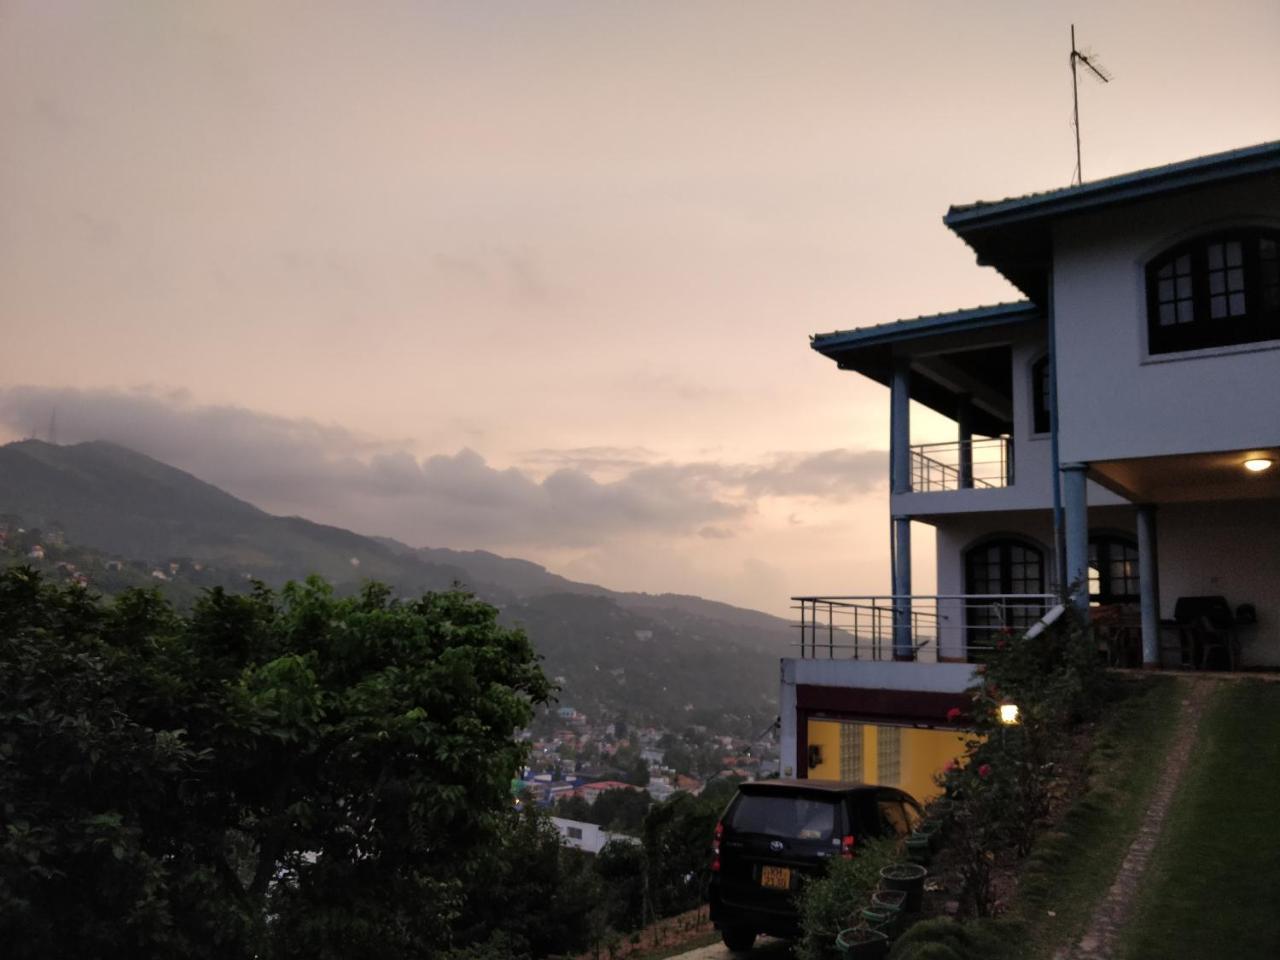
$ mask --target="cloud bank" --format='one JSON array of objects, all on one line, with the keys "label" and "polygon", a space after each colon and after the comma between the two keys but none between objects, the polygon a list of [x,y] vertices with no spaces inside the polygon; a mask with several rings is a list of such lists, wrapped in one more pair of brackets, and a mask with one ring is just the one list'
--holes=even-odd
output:
[{"label": "cloud bank", "polygon": [[882,484],[886,459],[882,452],[841,450],[771,454],[758,463],[670,462],[649,449],[601,447],[535,451],[521,467],[496,467],[473,449],[417,457],[404,441],[388,441],[306,419],[291,419],[234,406],[199,405],[182,391],[80,389],[24,386],[0,389],[0,424],[13,436],[47,438],[55,420],[58,443],[104,440],[126,446],[189,472],[272,512],[293,513],[367,532],[391,535],[413,544],[470,548],[564,548],[592,546],[639,534],[727,541],[749,523],[765,498],[797,498],[844,502]]}]

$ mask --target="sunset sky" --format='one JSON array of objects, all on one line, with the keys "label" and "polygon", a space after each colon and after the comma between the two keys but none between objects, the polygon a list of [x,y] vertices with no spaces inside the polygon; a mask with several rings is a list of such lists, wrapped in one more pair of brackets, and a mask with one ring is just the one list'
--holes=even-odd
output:
[{"label": "sunset sky", "polygon": [[[59,442],[112,439],[183,468],[263,507],[425,545],[492,549],[616,588],[696,593],[781,614],[791,593],[888,591],[887,391],[813,354],[807,335],[1018,297],[939,222],[948,205],[1067,185],[1074,169],[1068,27],[1115,73],[1114,83],[1080,86],[1086,180],[1280,137],[1280,2],[857,2],[426,0],[136,2],[0,1],[0,441],[45,434],[55,407]],[[916,441],[948,437],[946,422],[919,418]]]}]

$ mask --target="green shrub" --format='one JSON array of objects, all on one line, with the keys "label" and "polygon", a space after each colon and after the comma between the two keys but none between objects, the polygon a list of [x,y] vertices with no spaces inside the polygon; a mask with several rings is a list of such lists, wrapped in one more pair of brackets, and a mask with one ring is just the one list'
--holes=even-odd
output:
[{"label": "green shrub", "polygon": [[911,945],[902,952],[896,951],[892,954],[894,960],[965,960],[964,955],[958,952],[946,943],[938,942]]},{"label": "green shrub", "polygon": [[897,838],[883,838],[859,845],[857,856],[849,860],[834,859],[824,877],[809,880],[798,895],[798,902],[802,934],[795,945],[794,954],[797,960],[831,960],[836,957],[835,938],[840,930],[856,924],[858,918],[850,919],[869,904],[870,896],[878,884],[880,870],[885,866],[900,859]]}]

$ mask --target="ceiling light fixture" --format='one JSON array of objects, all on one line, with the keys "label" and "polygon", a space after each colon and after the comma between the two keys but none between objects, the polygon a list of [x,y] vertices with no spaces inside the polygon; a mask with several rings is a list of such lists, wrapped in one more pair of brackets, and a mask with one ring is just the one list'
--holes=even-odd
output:
[{"label": "ceiling light fixture", "polygon": [[1267,470],[1273,466],[1273,460],[1266,458],[1252,458],[1244,461],[1243,465],[1246,470],[1256,473]]}]

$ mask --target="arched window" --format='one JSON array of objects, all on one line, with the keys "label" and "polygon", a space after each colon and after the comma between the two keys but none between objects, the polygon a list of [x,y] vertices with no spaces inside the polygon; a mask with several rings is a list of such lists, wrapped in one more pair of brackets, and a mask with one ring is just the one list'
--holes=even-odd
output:
[{"label": "arched window", "polygon": [[1139,602],[1139,571],[1137,546],[1133,539],[1125,536],[1100,534],[1090,537],[1088,578],[1090,602],[1097,605],[1122,604],[1131,604]]},{"label": "arched window", "polygon": [[[1045,588],[1044,555],[1041,549],[1028,541],[1012,537],[1000,537],[982,541],[964,552],[965,592],[969,595],[991,595],[1043,594]],[[969,599],[966,603],[966,630],[970,659],[977,660],[998,641],[1001,628],[1025,629],[1043,614],[1039,601],[1025,603],[1012,599],[992,599],[984,600]]]},{"label": "arched window", "polygon": [[1173,248],[1152,260],[1146,269],[1149,353],[1156,354],[1280,339],[1280,231],[1244,228],[1201,237]]}]

